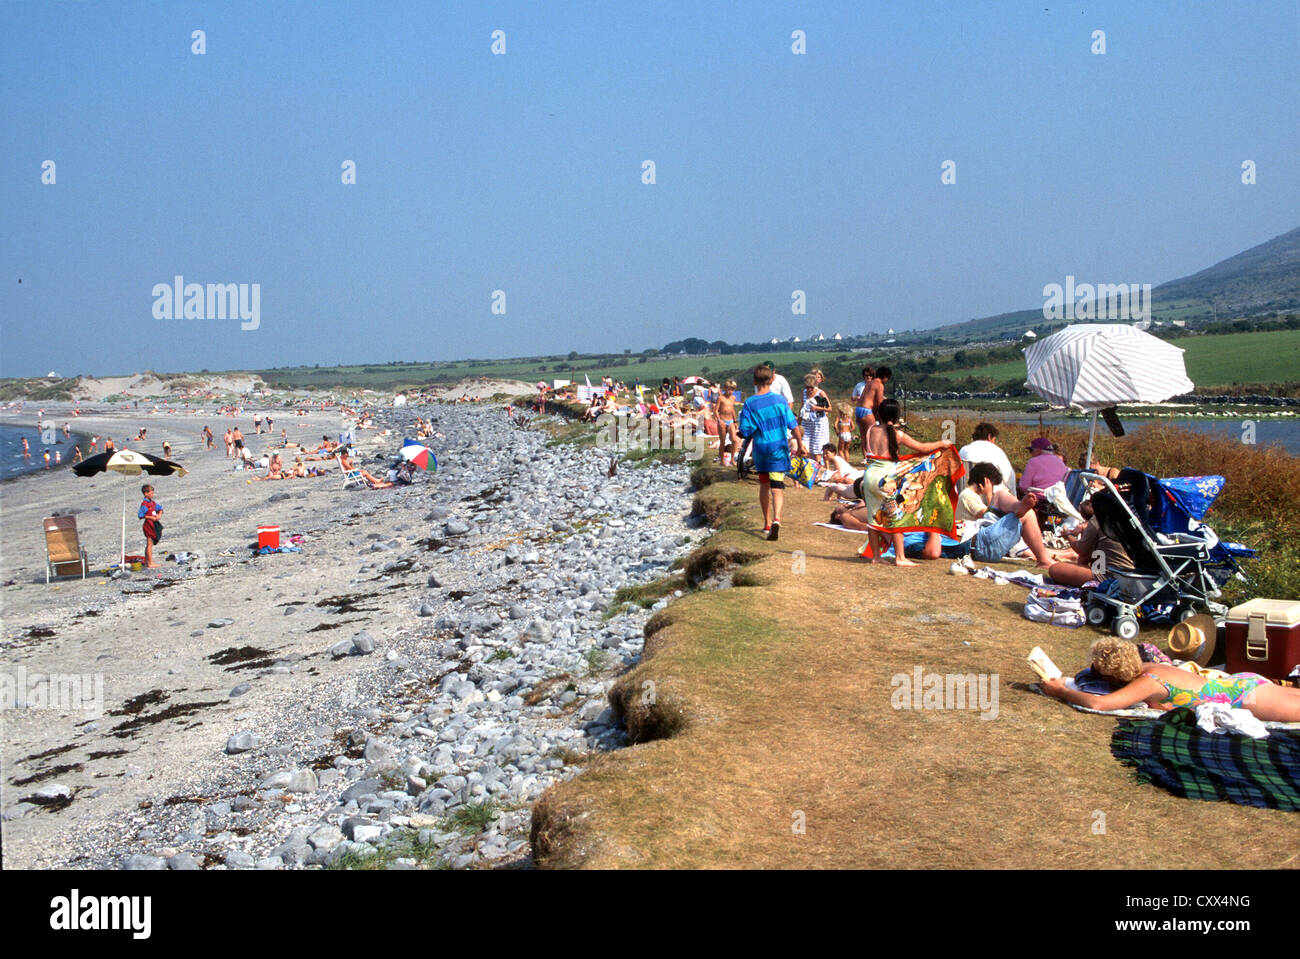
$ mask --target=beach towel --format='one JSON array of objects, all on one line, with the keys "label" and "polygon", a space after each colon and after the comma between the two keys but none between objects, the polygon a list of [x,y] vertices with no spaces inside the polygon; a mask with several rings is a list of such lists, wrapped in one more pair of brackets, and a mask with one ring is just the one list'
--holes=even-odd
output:
[{"label": "beach towel", "polygon": [[1194,710],[1176,709],[1156,720],[1121,720],[1112,736],[1111,753],[1124,764],[1135,767],[1138,781],[1155,784],[1181,797],[1211,801],[1225,801],[1264,808],[1300,811],[1300,735],[1279,732],[1264,739],[1209,734],[1199,728]]},{"label": "beach towel", "polygon": [[[1140,705],[1110,710],[1101,710],[1073,703],[1067,703],[1076,711],[1119,718],[1142,719],[1157,719],[1167,715],[1169,711],[1144,705]],[[1089,668],[1077,674],[1074,678],[1064,680],[1066,686],[1097,695],[1104,695],[1122,687],[1096,677]],[[1265,729],[1290,731],[1300,734],[1300,723],[1288,723],[1272,721],[1266,721],[1261,723]],[[1028,688],[1045,696],[1039,683],[1033,683]],[[1188,664],[1178,661],[1173,662],[1181,668],[1188,668]]]},{"label": "beach towel", "polygon": [[1023,612],[1024,616],[1032,621],[1070,628],[1082,627],[1086,621],[1082,601],[1077,595],[1071,595],[1079,591],[1060,590],[1048,587],[1031,587]]},{"label": "beach towel", "polygon": [[787,473],[789,479],[810,489],[815,485],[821,468],[817,461],[811,458],[793,455],[790,459],[791,466]]},{"label": "beach towel", "polygon": [[[1100,710],[1076,704],[1068,704],[1077,711],[1099,715],[1109,716],[1119,719],[1159,719],[1169,714],[1169,711],[1146,706],[1136,706],[1113,710]],[[1260,723],[1266,730],[1279,730],[1291,732],[1300,735],[1300,723],[1287,723],[1270,721]],[[1042,691],[1035,685],[1035,690]]]},{"label": "beach towel", "polygon": [[922,456],[905,456],[896,462],[874,457],[870,458],[860,484],[863,499],[874,508],[872,527],[883,533],[906,532],[936,532],[956,539],[956,481],[966,473],[955,447],[946,446],[935,452]]}]

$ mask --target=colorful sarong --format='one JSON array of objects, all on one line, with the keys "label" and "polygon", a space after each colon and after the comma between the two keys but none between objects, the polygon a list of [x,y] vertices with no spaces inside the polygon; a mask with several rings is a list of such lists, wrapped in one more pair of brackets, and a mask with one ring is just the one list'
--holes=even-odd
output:
[{"label": "colorful sarong", "polygon": [[1246,805],[1295,811],[1300,810],[1300,736],[1274,730],[1267,739],[1254,739],[1246,736],[1210,734],[1198,728],[1195,710],[1180,707],[1155,720],[1121,720],[1112,736],[1111,751],[1122,763],[1136,767],[1138,781],[1157,785],[1181,797],[1212,801],[1223,800]]},{"label": "colorful sarong", "polygon": [[957,539],[955,516],[957,499],[956,480],[965,474],[965,469],[955,447],[947,446],[933,453],[902,457],[896,462],[880,457],[869,457],[861,483],[862,498],[872,509],[872,520],[868,525],[882,533],[907,532],[935,532]]}]

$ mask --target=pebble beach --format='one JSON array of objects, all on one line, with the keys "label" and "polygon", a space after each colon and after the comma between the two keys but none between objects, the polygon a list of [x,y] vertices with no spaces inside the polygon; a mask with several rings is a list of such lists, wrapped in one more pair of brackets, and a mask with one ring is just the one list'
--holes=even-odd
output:
[{"label": "pebble beach", "polygon": [[[553,443],[545,431],[513,422],[498,402],[382,408],[373,429],[356,434],[361,465],[379,475],[421,416],[433,419],[438,472],[419,473],[413,486],[346,490],[336,465],[317,478],[253,483],[226,458],[221,433],[238,424],[256,452],[271,444],[253,433],[251,408],[237,418],[127,409],[84,414],[76,425],[129,446],[138,426],[147,426],[151,454],[167,439],[188,476],[153,478],[166,530],[155,554],[162,568],[106,576],[118,548],[125,482],[128,552],[141,552],[139,478],[109,473],[82,480],[66,468],[0,483],[5,543],[0,660],[6,673],[29,678],[3,712],[3,848],[10,868],[294,869],[373,864],[397,869],[528,865],[531,806],[549,785],[581,773],[586,755],[623,746],[626,738],[605,697],[614,677],[641,658],[645,620],[672,597],[649,606],[613,604],[617,589],[658,579],[708,533],[692,517],[687,465],[620,465],[611,477],[608,452]],[[95,574],[46,584],[42,517],[73,513]],[[103,698],[91,708],[52,707],[30,691],[32,677],[81,675]],[[337,410],[299,416],[276,410],[274,429],[303,446],[340,431]],[[258,524],[278,524],[282,540],[301,535],[301,551],[257,556],[252,548]],[[206,422],[217,436],[217,450],[203,449],[197,434]]]}]

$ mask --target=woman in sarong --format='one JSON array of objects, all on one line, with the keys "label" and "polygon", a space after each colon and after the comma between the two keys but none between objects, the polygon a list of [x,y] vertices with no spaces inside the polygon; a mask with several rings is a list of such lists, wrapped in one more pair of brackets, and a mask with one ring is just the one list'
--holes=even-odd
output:
[{"label": "woman in sarong", "polygon": [[[941,441],[929,443],[918,441],[897,427],[901,408],[896,400],[886,399],[878,407],[875,424],[867,430],[867,457],[863,475],[855,485],[855,491],[866,504],[866,513],[871,516],[869,538],[874,562],[885,562],[882,555],[892,539],[895,566],[913,566],[917,564],[904,556],[904,529],[893,529],[902,518],[915,512],[928,484],[916,481],[923,473],[935,471],[935,461],[900,461],[898,448],[903,447],[923,456],[937,452],[953,444]],[[933,538],[937,547],[939,538],[936,531]]]}]

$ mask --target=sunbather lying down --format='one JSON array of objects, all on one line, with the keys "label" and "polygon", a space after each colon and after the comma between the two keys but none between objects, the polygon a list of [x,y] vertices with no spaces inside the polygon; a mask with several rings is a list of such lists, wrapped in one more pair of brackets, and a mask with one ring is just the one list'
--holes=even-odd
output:
[{"label": "sunbather lying down", "polygon": [[1048,680],[1040,684],[1044,693],[1091,709],[1108,710],[1128,708],[1142,703],[1155,708],[1195,707],[1206,702],[1224,702],[1233,707],[1245,708],[1262,721],[1300,722],[1300,689],[1279,686],[1257,673],[1238,673],[1226,679],[1208,679],[1186,670],[1164,664],[1143,662],[1135,644],[1112,637],[1104,637],[1093,644],[1091,668],[1099,675],[1125,686],[1107,695],[1089,694],[1066,686],[1062,680]]}]

